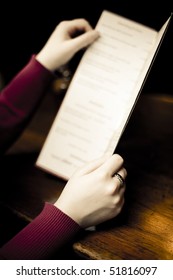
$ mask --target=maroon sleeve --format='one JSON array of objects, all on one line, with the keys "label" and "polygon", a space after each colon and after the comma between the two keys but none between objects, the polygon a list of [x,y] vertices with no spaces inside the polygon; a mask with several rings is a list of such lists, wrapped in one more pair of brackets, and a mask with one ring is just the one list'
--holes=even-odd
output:
[{"label": "maroon sleeve", "polygon": [[[0,154],[4,153],[8,147],[12,144],[22,131],[35,111],[54,76],[54,75],[45,68],[33,56],[28,63],[3,90],[0,94]],[[69,240],[79,231],[80,227],[73,220],[58,209],[53,205],[46,203],[42,212],[27,226],[0,249],[0,258],[5,259],[42,259],[46,258]]]},{"label": "maroon sleeve", "polygon": [[69,241],[78,233],[81,228],[78,224],[53,205],[48,203],[46,203],[41,213],[27,226],[12,239],[7,243],[0,249],[0,259],[16,259],[20,260],[35,259],[47,259],[63,245]]},{"label": "maroon sleeve", "polygon": [[0,154],[4,153],[8,148],[16,139],[23,130],[39,104],[50,83],[53,79],[54,75],[45,68],[36,60],[34,54],[28,63],[12,80],[2,91],[0,94]]}]

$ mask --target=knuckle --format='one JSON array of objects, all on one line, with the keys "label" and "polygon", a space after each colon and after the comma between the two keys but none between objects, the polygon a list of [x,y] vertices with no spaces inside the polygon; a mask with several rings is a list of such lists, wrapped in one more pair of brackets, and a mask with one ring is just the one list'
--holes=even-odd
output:
[{"label": "knuckle", "polygon": [[99,170],[97,173],[99,179],[104,180],[106,180],[110,175],[108,171],[104,171],[103,173],[103,170]]},{"label": "knuckle", "polygon": [[124,159],[122,158],[123,157],[118,154],[114,154],[115,159],[122,165],[123,165],[124,161]]},{"label": "knuckle", "polygon": [[60,22],[58,26],[57,24],[57,28],[59,26],[63,27],[67,25],[68,21],[66,20],[64,20]]},{"label": "knuckle", "polygon": [[119,187],[119,183],[117,179],[116,181],[114,180],[113,180],[108,183],[110,184],[107,184],[106,191],[106,195],[113,197],[112,196],[114,197],[115,196],[115,192],[116,194]]}]

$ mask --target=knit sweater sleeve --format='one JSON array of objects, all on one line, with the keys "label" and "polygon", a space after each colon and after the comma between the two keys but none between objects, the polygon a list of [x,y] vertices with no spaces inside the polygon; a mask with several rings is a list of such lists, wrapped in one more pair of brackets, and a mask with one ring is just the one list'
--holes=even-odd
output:
[{"label": "knit sweater sleeve", "polygon": [[45,205],[41,213],[28,225],[13,238],[0,249],[0,259],[16,259],[20,260],[35,259],[46,259],[48,258],[62,246],[72,239],[81,229],[79,225],[69,217],[53,205],[45,202]]},{"label": "knit sweater sleeve", "polygon": [[0,94],[0,150],[0,154],[3,154],[13,143],[19,136],[36,110],[46,91],[51,82],[55,77],[52,73],[43,66],[35,59],[35,55],[34,54],[26,65],[11,81],[8,85],[4,87]]},{"label": "knit sweater sleeve", "polygon": [[[54,75],[45,68],[32,56],[28,63],[0,93],[0,154],[4,153],[17,138],[23,130],[35,111],[54,76]],[[0,258],[5,259],[42,259],[49,258],[50,255],[74,236],[80,229],[79,225],[53,205],[46,203],[42,211],[33,221],[0,249]]]}]

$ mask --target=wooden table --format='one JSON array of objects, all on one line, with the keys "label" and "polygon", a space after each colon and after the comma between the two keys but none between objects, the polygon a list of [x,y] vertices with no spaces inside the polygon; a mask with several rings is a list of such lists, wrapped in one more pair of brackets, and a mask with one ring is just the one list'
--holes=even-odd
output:
[{"label": "wooden table", "polygon": [[[164,94],[142,94],[138,102],[116,150],[119,153],[124,157],[128,174],[126,182],[127,186],[125,197],[125,204],[123,210],[119,216],[97,227],[95,231],[86,231],[75,239],[72,245],[76,258],[83,259],[124,259],[128,260],[135,259],[147,260],[156,259],[173,259],[173,96]],[[49,129],[58,108],[59,100],[62,98],[49,93],[45,98],[39,110],[26,130],[4,158],[1,166],[1,170],[4,178],[1,190],[0,216],[3,230],[0,237],[2,244],[10,238],[37,215],[43,206],[44,201],[54,202],[60,194],[66,182],[45,173],[34,166],[35,162]]]}]

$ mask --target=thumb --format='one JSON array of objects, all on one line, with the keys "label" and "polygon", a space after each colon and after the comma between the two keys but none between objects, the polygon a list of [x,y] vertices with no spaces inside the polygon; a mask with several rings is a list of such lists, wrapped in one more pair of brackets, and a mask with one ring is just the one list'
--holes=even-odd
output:
[{"label": "thumb", "polygon": [[104,164],[108,157],[106,156],[104,156],[100,158],[92,161],[86,164],[81,168],[77,170],[74,174],[76,176],[81,176],[86,175],[94,171],[100,167]]}]

